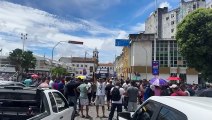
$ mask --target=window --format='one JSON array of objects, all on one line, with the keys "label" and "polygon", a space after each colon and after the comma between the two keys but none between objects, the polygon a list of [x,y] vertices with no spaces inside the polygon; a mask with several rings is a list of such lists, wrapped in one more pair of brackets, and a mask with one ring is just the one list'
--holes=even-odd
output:
[{"label": "window", "polygon": [[85,67],[88,67],[86,64]]},{"label": "window", "polygon": [[77,64],[77,67],[79,67],[79,64]]},{"label": "window", "polygon": [[77,74],[80,72],[76,71],[76,75]]},{"label": "window", "polygon": [[56,113],[57,113],[57,108],[55,100],[52,94],[53,93],[48,93],[49,95],[50,100],[52,107],[52,111]]},{"label": "window", "polygon": [[174,29],[171,29],[171,33],[175,32],[174,31]]},{"label": "window", "polygon": [[174,14],[171,14],[171,18],[175,17],[174,16]]},{"label": "window", "polygon": [[197,9],[196,8],[196,4],[193,5],[193,10]]},{"label": "window", "polygon": [[159,104],[158,104],[155,102],[149,101],[151,102],[148,102],[144,105],[139,108],[139,111],[138,109],[133,117],[134,119],[141,120],[139,119],[144,120],[150,120],[152,117],[155,111],[159,108]]},{"label": "window", "polygon": [[172,39],[174,39],[174,36],[171,36]]},{"label": "window", "polygon": [[157,120],[187,120],[187,119],[186,115],[178,111],[173,109],[169,109],[165,107],[163,107],[160,111],[158,115]]},{"label": "window", "polygon": [[73,68],[75,65],[76,64],[72,64]]},{"label": "window", "polygon": [[61,94],[57,92],[53,92],[54,98],[55,96],[56,102],[58,104],[56,104],[59,112],[64,110],[68,108],[69,107],[67,102],[63,96]]},{"label": "window", "polygon": [[169,17],[166,17],[166,20],[169,20]]},{"label": "window", "polygon": [[80,74],[82,74],[82,71],[80,71]]},{"label": "window", "polygon": [[174,21],[171,21],[171,25],[174,25]]},{"label": "window", "polygon": [[83,67],[83,65],[80,66]]}]

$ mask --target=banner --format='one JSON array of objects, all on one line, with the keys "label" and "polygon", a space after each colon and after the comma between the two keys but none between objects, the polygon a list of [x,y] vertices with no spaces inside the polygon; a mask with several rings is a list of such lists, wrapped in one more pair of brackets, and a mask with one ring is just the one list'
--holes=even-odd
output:
[{"label": "banner", "polygon": [[159,75],[159,61],[152,61],[152,74],[155,75]]}]

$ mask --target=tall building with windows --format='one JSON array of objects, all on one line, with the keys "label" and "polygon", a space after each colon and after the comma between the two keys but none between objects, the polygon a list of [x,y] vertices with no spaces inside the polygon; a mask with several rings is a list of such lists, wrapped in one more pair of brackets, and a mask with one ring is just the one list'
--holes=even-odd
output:
[{"label": "tall building with windows", "polygon": [[[199,8],[206,8],[206,0],[195,0],[187,1],[181,0],[179,7],[170,11],[169,11],[167,7],[159,8],[153,13],[148,17],[145,23],[145,32],[138,34],[130,34],[131,45],[130,48],[130,63],[132,70],[131,75],[133,75],[133,72],[139,72],[142,78],[150,79],[152,77],[151,72],[151,63],[154,59],[154,51],[156,48],[156,60],[159,61],[160,71],[160,77],[164,78],[168,78],[170,75],[179,76],[188,83],[192,84],[194,83],[198,83],[198,72],[193,69],[187,68],[186,61],[180,54],[178,51],[178,46],[175,37],[177,26],[189,13]],[[154,47],[154,39],[156,39],[156,47]],[[155,37],[152,40],[152,34]],[[145,48],[147,50],[142,50]]]}]

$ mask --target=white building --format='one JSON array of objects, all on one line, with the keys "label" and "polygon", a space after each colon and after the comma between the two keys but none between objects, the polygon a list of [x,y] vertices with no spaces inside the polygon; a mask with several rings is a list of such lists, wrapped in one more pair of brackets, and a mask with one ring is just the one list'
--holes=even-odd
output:
[{"label": "white building", "polygon": [[211,0],[206,4],[206,8],[212,8],[212,0]]},{"label": "white building", "polygon": [[59,61],[64,63],[64,64],[68,65],[69,69],[69,72],[74,73],[75,73],[75,76],[78,76],[82,75],[87,76],[91,76],[93,75],[94,65],[95,67],[95,62],[93,58],[76,57],[75,57],[61,57],[59,60]]},{"label": "white building", "polygon": [[[160,77],[167,78],[171,75],[175,75],[179,76],[184,79],[188,83],[192,84],[194,83],[198,83],[198,73],[193,69],[188,69],[186,63],[184,59],[178,52],[178,46],[175,37],[177,26],[178,23],[182,21],[183,18],[191,12],[199,8],[205,8],[206,4],[205,0],[194,0],[185,2],[184,0],[181,0],[180,7],[170,11],[169,12],[167,7],[163,8],[159,8],[152,14],[148,18],[145,23],[145,32],[138,34],[130,34],[131,45],[130,48],[130,62],[129,60],[131,66],[132,72],[129,76],[133,77],[133,72],[137,72],[141,74],[141,78],[143,79],[145,78],[150,79],[153,77],[152,72],[152,62],[154,59],[154,49],[156,49],[156,60],[159,61],[160,69]],[[154,35],[156,39],[156,48],[154,48]]]},{"label": "white building", "polygon": [[114,75],[115,70],[114,65],[113,63],[99,63],[99,65],[96,72],[99,73],[97,72],[104,71],[109,73],[109,77],[113,77]]}]

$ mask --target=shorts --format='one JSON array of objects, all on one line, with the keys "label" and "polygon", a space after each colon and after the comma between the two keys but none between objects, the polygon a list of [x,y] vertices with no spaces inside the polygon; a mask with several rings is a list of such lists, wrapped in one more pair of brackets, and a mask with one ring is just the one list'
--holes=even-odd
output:
[{"label": "shorts", "polygon": [[84,106],[90,105],[89,104],[89,103],[88,99],[80,98],[80,104]]},{"label": "shorts", "polygon": [[107,95],[107,101],[111,101],[112,97],[111,95]]},{"label": "shorts", "polygon": [[96,96],[96,98],[95,105],[100,106],[104,106],[105,104],[105,96],[103,95],[99,96]]}]

